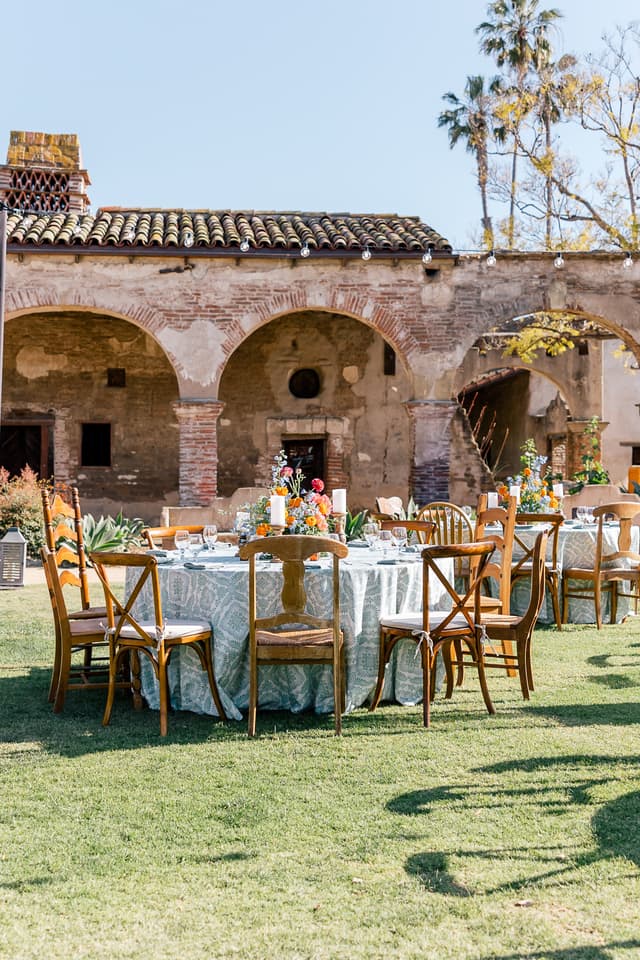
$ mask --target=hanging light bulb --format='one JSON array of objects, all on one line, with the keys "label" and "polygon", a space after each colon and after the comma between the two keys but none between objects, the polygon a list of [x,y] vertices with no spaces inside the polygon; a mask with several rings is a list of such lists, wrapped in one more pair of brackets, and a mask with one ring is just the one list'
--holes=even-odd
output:
[{"label": "hanging light bulb", "polygon": [[184,234],[183,243],[185,247],[191,247],[194,242],[194,238],[193,234],[191,230],[186,230]]},{"label": "hanging light bulb", "polygon": [[132,227],[128,227],[123,234],[122,239],[127,242],[133,242],[135,238],[135,233]]},{"label": "hanging light bulb", "polygon": [[372,254],[369,248],[368,244],[366,244],[362,252],[362,259],[363,261],[367,261],[371,259],[372,255]]},{"label": "hanging light bulb", "polygon": [[423,264],[427,265],[432,262],[433,258],[432,252],[430,247],[427,247],[422,257]]},{"label": "hanging light bulb", "polygon": [[630,269],[633,265],[633,261],[632,256],[630,251],[627,251],[623,263],[623,268]]},{"label": "hanging light bulb", "polygon": [[497,261],[493,248],[488,255],[486,259],[486,264],[488,267],[492,267],[496,265]]},{"label": "hanging light bulb", "polygon": [[306,258],[310,256],[310,249],[307,242],[305,241],[300,250],[300,256],[304,258]]},{"label": "hanging light bulb", "polygon": [[556,269],[563,269],[565,261],[563,257],[562,252],[559,252],[555,258],[553,264]]},{"label": "hanging light bulb", "polygon": [[250,248],[250,244],[248,238],[244,237],[241,242],[240,245],[240,251],[244,253],[248,252]]}]

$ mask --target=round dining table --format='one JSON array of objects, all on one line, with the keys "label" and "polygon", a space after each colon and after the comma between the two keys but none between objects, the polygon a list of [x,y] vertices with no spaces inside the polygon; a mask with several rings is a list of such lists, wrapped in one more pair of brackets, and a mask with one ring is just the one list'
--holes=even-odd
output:
[{"label": "round dining table", "polygon": [[[248,705],[249,683],[248,650],[248,563],[240,560],[235,546],[218,543],[213,551],[203,551],[185,562],[172,553],[157,558],[164,618],[203,619],[211,623],[216,678],[224,707],[229,717],[240,720]],[[340,564],[340,621],[344,636],[346,671],[346,712],[366,703],[374,690],[377,677],[379,649],[379,618],[384,615],[421,610],[423,566],[419,550],[384,554],[361,543],[351,543],[348,556]],[[332,672],[330,667],[302,665],[261,666],[259,677],[259,708],[327,713],[333,710]],[[186,647],[173,653],[169,669],[170,701],[174,709],[216,715],[207,679],[194,653]],[[422,700],[422,671],[415,641],[408,639],[399,643],[387,670],[383,697],[404,704],[416,704]],[[310,613],[330,616],[332,597],[331,559],[310,562],[305,580]],[[281,564],[266,559],[257,561],[259,616],[271,616],[278,608],[282,583]],[[158,709],[158,689],[152,667],[142,658],[142,693],[150,707]],[[450,609],[450,602],[442,585],[432,576],[429,595],[431,609]],[[136,602],[136,614],[147,619],[153,615],[151,588],[144,590]],[[440,563],[447,579],[454,575],[450,559]]]}]

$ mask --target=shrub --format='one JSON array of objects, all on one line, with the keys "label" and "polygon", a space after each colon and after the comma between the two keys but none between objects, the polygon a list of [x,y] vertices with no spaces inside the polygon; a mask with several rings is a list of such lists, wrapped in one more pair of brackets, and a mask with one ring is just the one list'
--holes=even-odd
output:
[{"label": "shrub", "polygon": [[6,469],[0,467],[0,539],[4,536],[8,529],[13,526],[18,527],[27,541],[27,553],[32,558],[38,557],[40,549],[44,542],[44,528],[42,511],[41,490],[46,481],[39,481],[36,473],[28,467],[23,468],[19,476],[10,477]]}]

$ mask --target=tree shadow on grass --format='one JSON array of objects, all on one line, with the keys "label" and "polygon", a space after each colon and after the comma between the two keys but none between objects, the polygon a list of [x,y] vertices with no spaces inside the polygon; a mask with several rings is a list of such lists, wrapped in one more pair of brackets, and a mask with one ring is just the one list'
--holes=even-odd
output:
[{"label": "tree shadow on grass", "polygon": [[612,960],[614,954],[609,951],[636,950],[640,945],[640,940],[634,939],[622,941],[613,941],[604,945],[583,945],[575,947],[552,950],[547,949],[513,953],[503,954],[492,953],[481,958],[478,960]]},{"label": "tree shadow on grass", "polygon": [[[530,797],[537,810],[566,813],[568,807],[592,804],[592,789],[609,783],[610,775],[603,776],[601,772],[621,764],[635,773],[640,763],[640,756],[575,755],[562,757],[544,757],[501,762],[471,771],[478,776],[468,783],[407,792],[392,799],[387,805],[389,812],[415,817],[428,816],[441,806],[456,809],[463,820],[471,813],[485,810],[488,816],[499,817],[501,805],[508,806],[515,799],[526,804]],[[612,862],[621,858],[640,868],[640,789],[625,793],[596,809],[591,821],[595,847],[589,850],[558,844],[551,847],[525,846],[503,849],[457,849],[446,852],[423,851],[409,857],[404,865],[407,873],[418,877],[429,890],[455,896],[468,895],[457,882],[448,865],[449,857],[480,858],[489,861],[504,853],[510,859],[549,864],[549,869],[518,881],[507,882],[485,891],[485,895],[526,889],[598,862]],[[532,775],[533,781],[504,786],[486,780],[489,775],[505,776],[515,772]],[[546,784],[539,774],[546,770],[559,772],[560,779]],[[595,776],[588,775],[592,768]]]}]

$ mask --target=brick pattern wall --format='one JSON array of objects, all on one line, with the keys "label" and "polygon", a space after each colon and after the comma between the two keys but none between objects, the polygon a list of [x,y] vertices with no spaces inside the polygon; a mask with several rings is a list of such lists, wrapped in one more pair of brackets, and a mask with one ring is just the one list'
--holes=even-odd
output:
[{"label": "brick pattern wall", "polygon": [[208,505],[217,495],[218,490],[217,477],[217,459],[218,455],[217,424],[224,405],[216,401],[186,401],[174,403],[174,410],[179,429],[179,483],[180,505],[186,506]]}]

